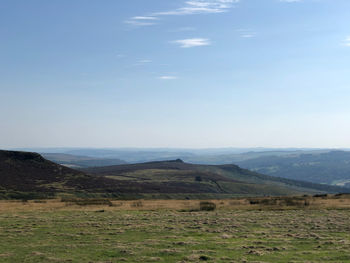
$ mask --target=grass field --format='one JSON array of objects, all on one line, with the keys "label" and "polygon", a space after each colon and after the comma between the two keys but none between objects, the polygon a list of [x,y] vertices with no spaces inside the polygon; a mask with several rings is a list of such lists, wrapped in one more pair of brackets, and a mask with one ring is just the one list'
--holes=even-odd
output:
[{"label": "grass field", "polygon": [[73,202],[62,202],[58,200],[19,202],[0,201],[0,262],[212,262],[350,262],[350,198],[319,198],[308,198],[308,204],[303,206],[296,203],[281,206],[274,202],[261,201],[267,199],[243,199],[211,201],[217,205],[217,210],[209,212],[205,211],[198,211],[199,201],[192,200],[186,201],[167,200],[149,201],[111,201],[112,205],[78,205]]}]

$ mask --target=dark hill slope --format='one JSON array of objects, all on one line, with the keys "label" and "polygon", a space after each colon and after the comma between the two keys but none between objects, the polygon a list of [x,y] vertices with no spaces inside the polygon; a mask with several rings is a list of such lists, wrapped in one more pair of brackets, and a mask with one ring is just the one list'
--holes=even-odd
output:
[{"label": "dark hill slope", "polygon": [[5,151],[0,151],[0,186],[7,189],[11,189],[23,191],[48,190],[50,189],[50,184],[63,182],[67,179],[83,175],[84,173],[58,165],[57,164],[46,160],[40,155],[36,153]]},{"label": "dark hill slope", "polygon": [[94,191],[104,189],[109,186],[115,184],[115,182],[111,180],[103,178],[98,178],[87,175],[83,172],[68,168],[47,160],[37,153],[6,151],[0,151],[0,189],[27,192],[41,192],[48,193],[65,192]]}]

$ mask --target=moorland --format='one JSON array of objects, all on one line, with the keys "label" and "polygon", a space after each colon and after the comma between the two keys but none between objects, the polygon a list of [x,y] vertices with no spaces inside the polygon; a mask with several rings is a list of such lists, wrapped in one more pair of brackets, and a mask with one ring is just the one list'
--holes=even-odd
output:
[{"label": "moorland", "polygon": [[350,246],[350,196],[345,188],[269,176],[241,168],[235,164],[219,165],[201,165],[187,163],[179,159],[163,161],[73,169],[48,160],[36,153],[11,151],[0,151],[0,228],[0,262],[100,262],[293,262],[350,262],[349,250]]},{"label": "moorland", "polygon": [[0,237],[2,241],[0,248],[0,262],[155,262],[350,262],[350,238],[348,234],[350,230],[350,197],[346,195],[321,196],[235,199],[225,200],[210,200],[206,202],[216,204],[216,209],[212,211],[201,210],[199,200],[146,200],[128,201],[99,199],[82,202],[76,199],[63,199],[27,201],[0,201]]}]

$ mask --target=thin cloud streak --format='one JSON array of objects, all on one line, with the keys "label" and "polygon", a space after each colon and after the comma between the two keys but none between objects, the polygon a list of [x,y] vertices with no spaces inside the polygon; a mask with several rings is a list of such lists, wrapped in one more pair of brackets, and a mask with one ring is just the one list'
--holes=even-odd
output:
[{"label": "thin cloud streak", "polygon": [[201,38],[192,38],[190,39],[185,39],[172,41],[172,43],[180,45],[181,48],[189,48],[203,46],[207,46],[211,45],[210,41],[209,39]]},{"label": "thin cloud streak", "polygon": [[146,59],[141,59],[143,60],[139,60],[134,64],[131,66],[144,66],[149,64],[153,62],[152,60]]},{"label": "thin cloud streak", "polygon": [[280,0],[280,2],[292,3],[301,2],[304,0]]},{"label": "thin cloud streak", "polygon": [[135,16],[125,21],[124,22],[124,23],[129,24],[135,26],[151,26],[156,24],[155,20],[159,20],[159,18],[152,16]]},{"label": "thin cloud streak", "polygon": [[174,30],[169,30],[169,32],[183,32],[196,31],[196,28],[194,27],[179,27],[181,28],[172,29]]},{"label": "thin cloud streak", "polygon": [[152,22],[146,22],[135,20],[128,20],[124,21],[124,23],[135,26],[149,26],[156,25],[156,23]]},{"label": "thin cloud streak", "polygon": [[132,17],[131,19],[136,20],[158,20],[158,19],[157,17],[149,16],[134,16],[136,17]]},{"label": "thin cloud streak", "polygon": [[256,37],[256,32],[253,31],[248,29],[238,29],[237,31],[240,35],[241,38],[252,38]]},{"label": "thin cloud streak", "polygon": [[163,80],[175,80],[178,78],[175,76],[161,76],[159,77],[158,78],[158,79]]},{"label": "thin cloud streak", "polygon": [[240,36],[243,38],[251,38],[255,37],[255,34],[244,34]]},{"label": "thin cloud streak", "polygon": [[240,1],[238,0],[205,0],[207,1],[199,0],[195,0],[191,1],[186,1],[184,6],[180,8],[173,10],[163,12],[159,12],[152,14],[155,16],[179,15],[184,15],[203,14],[218,13],[222,13],[227,11],[232,8],[233,8],[233,4],[237,3]]},{"label": "thin cloud streak", "polygon": [[185,1],[182,7],[172,10],[165,11],[159,12],[155,12],[150,15],[144,16],[135,16],[123,22],[136,26],[151,26],[157,24],[155,20],[159,20],[159,17],[164,16],[188,15],[205,14],[210,14],[221,13],[229,11],[234,5],[241,1],[239,0],[192,0],[190,1]]},{"label": "thin cloud streak", "polygon": [[350,36],[348,36],[345,41],[344,44],[345,46],[350,47]]}]

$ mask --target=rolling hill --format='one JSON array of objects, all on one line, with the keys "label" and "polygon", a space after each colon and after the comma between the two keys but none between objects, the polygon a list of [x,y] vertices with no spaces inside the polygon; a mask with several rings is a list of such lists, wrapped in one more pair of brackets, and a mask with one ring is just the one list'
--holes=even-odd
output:
[{"label": "rolling hill", "polygon": [[266,156],[274,156],[295,155],[321,153],[331,151],[326,149],[279,149],[257,148],[249,148],[241,149],[237,148],[207,149],[195,149],[149,148],[119,148],[114,149],[92,148],[35,148],[31,149],[12,149],[16,150],[38,152],[48,158],[48,153],[58,154],[63,154],[64,161],[65,159],[64,155],[71,156],[77,156],[101,159],[117,159],[122,160],[128,163],[140,163],[156,161],[162,161],[180,159],[184,160],[186,162],[200,164],[212,164],[212,165],[236,163],[240,161]]},{"label": "rolling hill", "polygon": [[350,188],[350,152],[342,151],[330,151],[332,152],[305,154],[292,154],[281,156],[266,156],[237,162],[238,165],[247,169],[253,170],[257,172],[274,176],[298,180],[302,180],[316,183],[342,186]]},{"label": "rolling hill", "polygon": [[82,170],[93,175],[109,178],[121,181],[159,183],[169,186],[180,185],[187,188],[189,192],[201,192],[206,191],[211,193],[241,195],[285,195],[306,193],[327,192],[343,192],[344,188],[316,184],[280,178],[273,177],[256,173],[239,167],[235,165],[200,165],[185,163],[181,160],[172,161],[150,162],[146,163],[92,168]]},{"label": "rolling hill", "polygon": [[123,198],[213,198],[240,196],[286,195],[322,193],[335,193],[344,192],[344,188],[313,184],[262,175],[257,173],[242,169],[235,165],[222,165],[217,166],[188,164],[180,160],[144,163],[140,164],[110,166],[77,170],[66,167],[47,160],[37,153],[6,151],[0,151],[0,198],[32,198],[64,195],[85,196],[99,196]]}]

